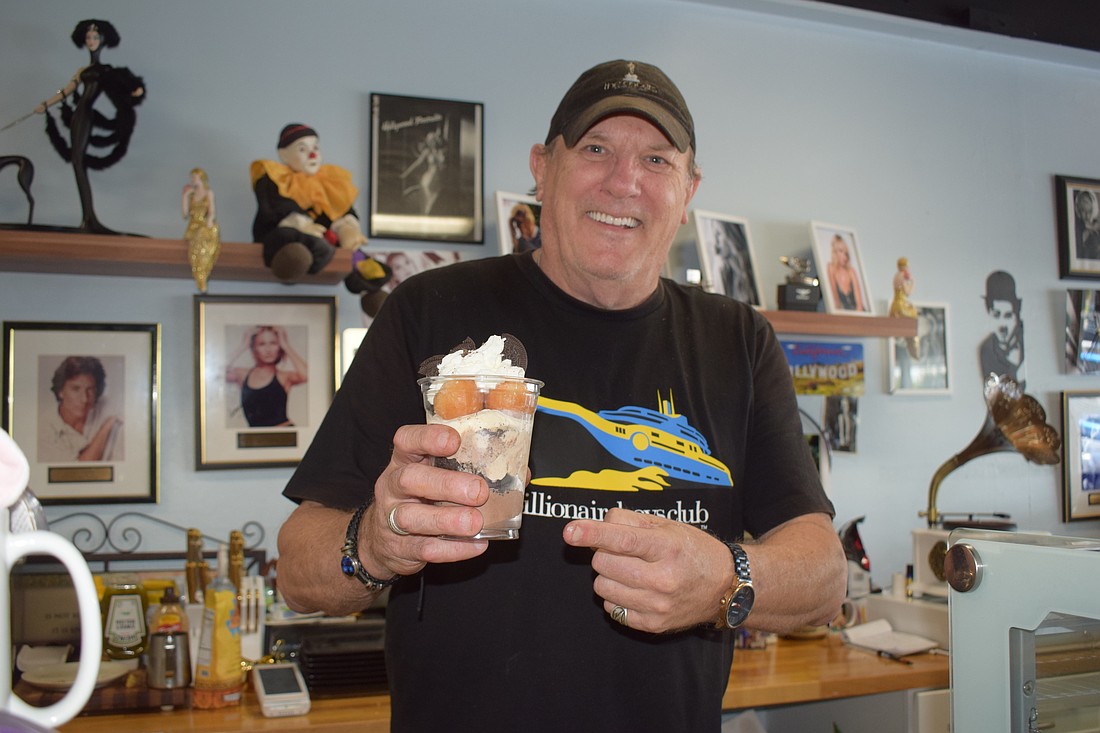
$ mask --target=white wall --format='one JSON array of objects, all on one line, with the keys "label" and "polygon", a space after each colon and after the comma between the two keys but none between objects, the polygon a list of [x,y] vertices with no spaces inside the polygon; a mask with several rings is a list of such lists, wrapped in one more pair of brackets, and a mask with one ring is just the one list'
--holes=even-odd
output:
[{"label": "white wall", "polygon": [[[671,0],[564,0],[550,5],[497,0],[380,2],[332,1],[307,6],[285,0],[171,3],[101,0],[92,11],[72,0],[8,4],[0,30],[0,95],[5,123],[60,87],[87,58],[67,38],[76,22],[92,13],[117,25],[123,42],[101,59],[144,75],[148,89],[130,152],[116,167],[92,175],[98,214],[108,226],[159,237],[180,237],[179,192],[192,166],[205,167],[217,194],[224,240],[248,241],[255,206],[246,176],[250,160],[272,156],[278,130],[289,121],[303,121],[319,129],[326,158],[351,169],[360,188],[359,213],[367,211],[369,93],[380,92],[485,102],[485,190],[526,191],[528,147],[542,138],[557,99],[581,70],[608,58],[635,57],[659,64],[677,81],[695,113],[704,181],[694,205],[749,218],[767,299],[783,275],[777,256],[806,251],[811,218],[850,225],[859,233],[876,308],[885,308],[896,258],[907,255],[917,282],[914,299],[949,303],[954,393],[949,397],[910,398],[885,394],[885,349],[879,340],[864,340],[868,383],[860,408],[859,453],[835,455],[831,485],[839,522],[865,513],[861,531],[880,585],[909,560],[909,538],[935,468],[969,442],[984,419],[976,352],[988,328],[981,298],[987,273],[1004,267],[1015,276],[1023,300],[1029,392],[1041,401],[1060,433],[1060,391],[1098,388],[1097,379],[1065,376],[1061,364],[1065,281],[1058,280],[1052,178],[1057,173],[1100,178],[1100,148],[1094,144],[1100,111],[1100,66],[1071,65],[787,17],[796,3],[778,2],[782,15]],[[0,274],[0,318],[9,320],[161,322],[164,333],[161,502],[158,506],[94,507],[105,518],[133,508],[219,537],[252,518],[267,526],[266,546],[273,551],[275,529],[292,507],[278,495],[289,470],[194,472],[191,299],[194,288],[187,280]],[[1035,466],[1006,453],[973,462],[946,479],[940,509],[1010,512],[1022,528],[1098,536],[1100,523],[1060,523],[1060,468]],[[70,170],[50,148],[36,117],[1,135],[0,152],[28,154],[36,164],[37,222],[73,226],[81,214]],[[340,327],[358,325],[357,300],[342,288],[213,282],[211,293],[340,295]],[[26,207],[9,171],[0,173],[0,221],[21,221]],[[486,253],[495,251],[496,217],[487,204]],[[804,398],[805,409],[820,415],[820,403]],[[378,240],[379,250],[402,245]]]}]

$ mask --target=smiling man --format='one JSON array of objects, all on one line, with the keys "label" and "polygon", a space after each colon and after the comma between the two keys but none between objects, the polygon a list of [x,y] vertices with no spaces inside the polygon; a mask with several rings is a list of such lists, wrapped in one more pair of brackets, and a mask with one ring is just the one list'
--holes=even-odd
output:
[{"label": "smiling man", "polygon": [[[545,141],[531,148],[530,164],[541,203],[542,247],[534,252],[466,262],[418,274],[394,289],[369,332],[323,424],[284,494],[299,504],[279,534],[279,590],[296,611],[356,612],[392,585],[385,616],[393,731],[718,731],[737,627],[784,631],[834,618],[846,587],[844,556],[802,431],[787,363],[769,324],[748,305],[660,278],[673,238],[699,185],[693,119],[681,94],[662,71],[646,63],[614,60],[584,72],[561,100]],[[442,537],[476,535],[490,487],[477,476],[431,466],[429,458],[451,456],[458,448],[458,434],[444,425],[426,425],[416,381],[419,364],[468,338],[481,344],[492,334],[514,334],[526,349],[529,376],[545,381],[535,421],[522,529],[518,541],[454,541]]]}]

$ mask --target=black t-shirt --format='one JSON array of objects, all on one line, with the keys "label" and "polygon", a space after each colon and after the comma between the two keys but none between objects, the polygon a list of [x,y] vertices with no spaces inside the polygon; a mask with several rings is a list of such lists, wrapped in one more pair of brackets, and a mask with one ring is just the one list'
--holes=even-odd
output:
[{"label": "black t-shirt", "polygon": [[620,506],[688,522],[724,539],[761,534],[787,520],[809,512],[831,512],[803,437],[786,360],[768,322],[743,303],[665,281],[640,307],[606,312],[578,301],[551,284],[528,255],[511,255],[431,270],[406,281],[392,293],[372,325],[319,432],[284,493],[290,498],[349,508],[363,502],[389,458],[397,426],[425,421],[416,375],[419,363],[470,338],[479,344],[493,334],[513,333],[527,347],[528,376],[545,381],[535,422],[525,514],[519,541],[493,541],[484,556],[462,563],[433,565],[393,586],[387,610],[387,659],[395,731],[717,730],[732,657],[731,635],[704,627],[673,634],[654,635],[634,631],[610,621],[592,587],[591,551],[565,545],[560,532],[571,518],[601,518],[610,507]]}]

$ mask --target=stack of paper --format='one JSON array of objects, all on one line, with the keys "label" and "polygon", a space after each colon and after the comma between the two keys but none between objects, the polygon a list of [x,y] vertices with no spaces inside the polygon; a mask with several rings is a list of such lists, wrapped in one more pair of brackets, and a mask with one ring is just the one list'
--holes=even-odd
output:
[{"label": "stack of paper", "polygon": [[884,652],[888,655],[897,657],[924,652],[937,647],[937,642],[922,636],[904,632],[895,631],[886,619],[878,619],[870,622],[850,627],[842,632],[842,637],[848,644],[873,651]]}]

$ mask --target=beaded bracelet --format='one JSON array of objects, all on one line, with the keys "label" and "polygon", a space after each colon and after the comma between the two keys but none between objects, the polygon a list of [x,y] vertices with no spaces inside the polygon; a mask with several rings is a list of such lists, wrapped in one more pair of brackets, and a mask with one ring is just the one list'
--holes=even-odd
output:
[{"label": "beaded bracelet", "polygon": [[397,575],[388,580],[380,580],[370,575],[363,566],[358,555],[358,536],[359,528],[363,514],[372,502],[368,501],[359,507],[352,516],[347,529],[345,541],[342,548],[341,570],[346,576],[356,578],[370,591],[377,592],[396,583],[403,576]]}]

